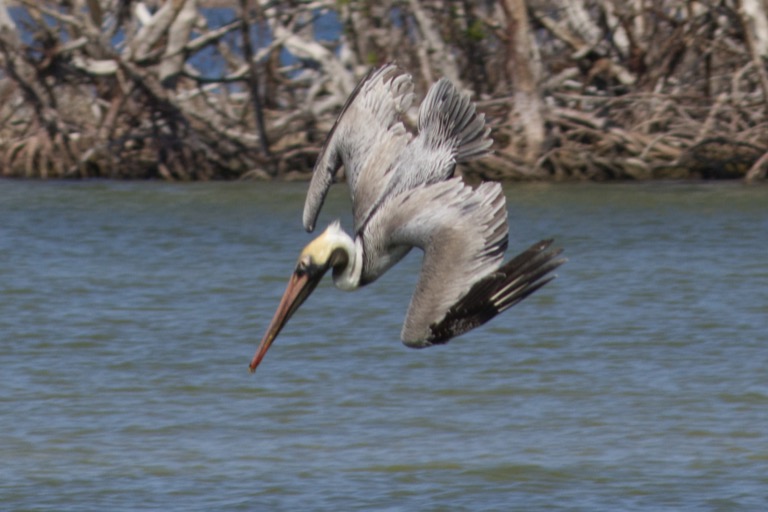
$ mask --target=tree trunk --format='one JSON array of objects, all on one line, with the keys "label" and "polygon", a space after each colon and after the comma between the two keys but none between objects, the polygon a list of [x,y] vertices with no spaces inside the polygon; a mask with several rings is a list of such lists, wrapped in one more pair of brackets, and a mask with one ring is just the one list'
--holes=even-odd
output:
[{"label": "tree trunk", "polygon": [[[261,151],[267,157],[271,156],[268,138],[264,121],[263,108],[259,89],[258,72],[257,65],[253,50],[253,45],[250,35],[250,15],[249,0],[240,0],[241,33],[244,55],[248,69],[247,78],[247,84],[252,102]],[[270,174],[274,174],[276,169],[270,169]]]},{"label": "tree trunk", "polygon": [[522,129],[524,148],[521,156],[527,164],[533,164],[539,156],[544,139],[544,119],[542,113],[542,103],[537,88],[539,80],[539,68],[537,64],[531,37],[525,0],[504,0],[503,5],[508,28],[507,49],[507,72],[511,85],[514,103],[508,122],[512,124],[518,124]]},{"label": "tree trunk", "polygon": [[748,47],[750,51],[753,63],[760,79],[761,85],[763,92],[763,107],[768,114],[768,74],[765,68],[765,63],[768,58],[768,15],[765,0],[741,0],[739,10],[747,37]]},{"label": "tree trunk", "polygon": [[[419,46],[420,59],[422,63],[422,73],[428,82],[432,83],[442,76],[446,77],[456,84],[460,84],[460,78],[456,61],[454,57],[440,35],[431,18],[425,11],[418,0],[409,0],[411,9],[425,43]],[[434,77],[432,72],[433,66],[437,67],[438,74]]]},{"label": "tree trunk", "polygon": [[182,70],[186,60],[186,56],[184,53],[185,48],[190,38],[195,21],[198,15],[198,9],[197,0],[182,0],[181,5],[179,5],[174,18],[168,29],[168,40],[159,68],[159,77],[164,86],[169,87],[175,87],[176,79],[178,75]]},{"label": "tree trunk", "polygon": [[7,9],[6,0],[0,0],[0,36],[7,32],[15,32],[16,28],[14,23],[9,14]]}]

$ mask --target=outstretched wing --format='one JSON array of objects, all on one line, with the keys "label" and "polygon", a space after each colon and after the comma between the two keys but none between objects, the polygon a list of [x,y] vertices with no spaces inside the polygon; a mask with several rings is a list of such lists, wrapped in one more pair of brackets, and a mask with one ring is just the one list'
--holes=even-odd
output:
[{"label": "outstretched wing", "polygon": [[401,336],[406,345],[417,348],[444,342],[484,323],[529,295],[554,277],[548,273],[565,261],[556,259],[560,251],[548,249],[550,242],[541,242],[508,263],[500,267],[508,241],[507,215],[504,195],[499,183],[485,183],[474,189],[456,178],[418,187],[393,198],[380,208],[370,227],[372,245],[376,239],[388,240],[391,245],[417,246],[423,249],[424,255],[420,276],[407,313]]},{"label": "outstretched wing", "polygon": [[400,120],[400,115],[409,108],[413,98],[413,85],[410,75],[404,74],[394,65],[390,64],[368,74],[357,86],[348,99],[327,138],[316,163],[304,207],[303,222],[306,231],[312,231],[328,190],[339,168],[343,164],[352,199],[355,220],[364,219],[386,187],[393,161],[406,145],[410,137]]},{"label": "outstretched wing", "polygon": [[502,312],[520,302],[553,279],[555,275],[549,273],[567,260],[563,258],[557,258],[563,249],[551,249],[552,240],[544,240],[535,244],[493,272],[473,284],[469,291],[446,312],[442,319],[429,326],[429,336],[419,346],[428,346],[447,342],[452,338],[483,324]]},{"label": "outstretched wing", "polygon": [[446,181],[418,186],[395,197],[390,197],[379,209],[369,223],[364,241],[367,255],[375,256],[393,246],[416,246],[424,251],[421,273],[409,307],[402,333],[403,340],[407,345],[420,346],[429,338],[429,325],[441,320],[452,305],[468,292],[474,283],[498,268],[507,246],[508,231],[505,199],[499,183],[484,183],[475,189],[467,185],[458,177]]}]

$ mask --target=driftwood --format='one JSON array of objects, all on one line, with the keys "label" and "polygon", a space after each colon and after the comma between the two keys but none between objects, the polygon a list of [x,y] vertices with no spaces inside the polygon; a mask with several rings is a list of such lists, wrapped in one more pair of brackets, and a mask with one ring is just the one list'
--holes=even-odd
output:
[{"label": "driftwood", "polygon": [[[80,177],[157,178],[178,180],[287,177],[306,177],[328,130],[354,85],[370,67],[394,60],[412,74],[419,92],[444,75],[472,93],[492,125],[496,153],[463,171],[494,179],[584,179],[735,178],[761,181],[768,173],[768,16],[764,0],[645,1],[587,0],[556,2],[549,0],[413,0],[278,2],[271,0],[0,0],[0,175],[20,177]],[[321,23],[336,22],[338,29],[320,30]]]}]

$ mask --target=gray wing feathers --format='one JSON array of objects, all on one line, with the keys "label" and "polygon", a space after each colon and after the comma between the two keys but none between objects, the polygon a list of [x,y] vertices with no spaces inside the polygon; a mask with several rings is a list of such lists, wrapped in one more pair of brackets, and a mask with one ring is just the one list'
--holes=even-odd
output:
[{"label": "gray wing feathers", "polygon": [[[365,180],[358,179],[372,153],[382,153],[379,149],[380,143],[400,139],[406,139],[401,143],[397,141],[396,146],[407,142],[407,134],[400,121],[400,115],[408,109],[413,99],[413,84],[410,76],[402,73],[396,66],[390,64],[368,74],[357,86],[348,99],[328,136],[316,162],[304,207],[303,222],[306,231],[312,231],[328,190],[339,168],[344,165],[353,200],[359,195],[376,196],[374,189],[383,189],[386,184],[376,180],[374,176],[367,176]],[[368,191],[360,191],[364,187],[369,187]]]},{"label": "gray wing feathers", "polygon": [[508,232],[505,199],[499,183],[484,183],[474,190],[456,177],[447,181],[417,187],[387,202],[375,219],[383,223],[370,229],[379,231],[391,245],[404,245],[420,247],[424,252],[421,274],[410,304],[401,336],[404,343],[410,346],[424,346],[430,333],[430,325],[440,321],[454,304],[469,291],[473,284],[500,266],[507,243]]},{"label": "gray wing feathers", "polygon": [[427,96],[421,106],[419,114],[419,132],[424,141],[424,146],[438,150],[446,145],[450,145],[456,162],[462,162],[481,157],[487,154],[492,143],[489,135],[490,129],[485,126],[485,114],[477,114],[476,109],[468,94],[459,92],[453,84],[446,78],[441,78],[429,91]]},{"label": "gray wing feathers", "polygon": [[490,129],[485,126],[485,116],[478,113],[468,94],[459,92],[448,79],[443,78],[431,87],[419,110],[418,127],[418,136],[411,141],[398,157],[395,167],[397,177],[387,194],[396,194],[420,185],[446,180],[453,176],[456,164],[484,156],[490,152],[492,140],[489,136]]}]

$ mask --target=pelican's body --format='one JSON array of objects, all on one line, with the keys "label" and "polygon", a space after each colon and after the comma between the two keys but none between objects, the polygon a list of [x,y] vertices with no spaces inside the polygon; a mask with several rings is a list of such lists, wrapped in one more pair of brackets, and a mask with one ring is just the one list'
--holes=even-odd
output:
[{"label": "pelican's body", "polygon": [[560,251],[548,249],[552,241],[541,241],[502,266],[508,239],[506,202],[499,183],[484,183],[474,189],[453,176],[456,163],[487,155],[492,142],[482,114],[477,114],[468,96],[459,92],[446,78],[431,87],[419,110],[418,135],[409,134],[400,120],[413,98],[411,77],[389,64],[365,77],[350,96],[328,137],[316,163],[305,204],[303,222],[307,231],[312,231],[327,192],[340,166],[344,166],[352,200],[354,223],[354,237],[346,233],[336,221],[305,248],[274,317],[249,367],[253,372],[279,332],[328,270],[332,269],[334,282],[339,289],[352,290],[373,282],[417,246],[425,252],[422,269],[400,336],[405,345],[418,348],[441,343],[484,323],[520,301],[552,279],[551,271],[566,260],[556,259]]}]

